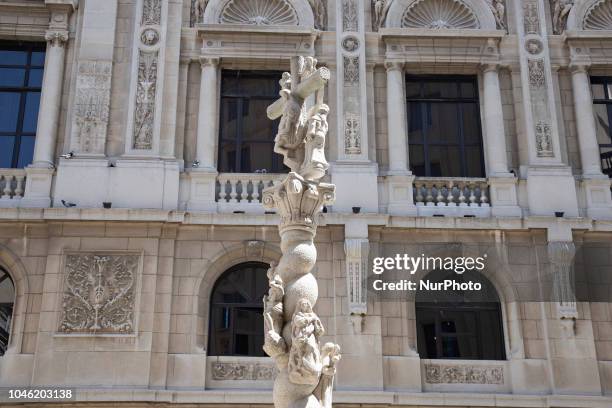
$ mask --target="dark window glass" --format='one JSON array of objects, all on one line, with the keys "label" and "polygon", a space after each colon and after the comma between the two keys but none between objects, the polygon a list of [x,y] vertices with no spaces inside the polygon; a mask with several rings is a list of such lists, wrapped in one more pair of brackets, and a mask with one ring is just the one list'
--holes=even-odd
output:
[{"label": "dark window glass", "polygon": [[7,272],[0,268],[0,356],[4,355],[9,343],[9,339],[13,309],[15,295],[15,291],[13,283]]},{"label": "dark window glass", "polygon": [[44,46],[36,43],[0,43],[0,167],[7,168],[18,168],[25,167],[31,163],[33,156],[35,135],[36,131],[42,82],[44,61]]},{"label": "dark window glass", "polygon": [[485,177],[477,83],[476,78],[471,76],[437,77],[409,76],[406,79],[410,160],[411,171],[417,176],[434,177]]},{"label": "dark window glass", "polygon": [[232,356],[236,355],[249,356],[264,356],[263,347],[264,338],[263,327],[263,312],[262,299],[268,289],[268,280],[266,274],[269,265],[257,262],[250,262],[238,265],[225,272],[216,282],[211,295],[209,350],[209,355],[219,355]]},{"label": "dark window glass", "polygon": [[491,283],[478,273],[469,271],[462,275],[458,275],[452,270],[450,275],[446,272],[434,271],[425,278],[430,281],[441,282],[448,278],[458,281],[473,281],[480,282],[483,288],[481,292],[465,293],[447,291],[441,296],[432,292],[426,293],[418,292],[416,302],[417,338],[418,349],[421,358],[436,359],[448,359],[501,360],[505,359],[505,352],[500,303],[496,292]]},{"label": "dark window glass", "polygon": [[591,86],[593,97],[595,122],[597,134],[597,138],[600,149],[600,155],[602,168],[602,172],[612,178],[612,132],[609,125],[612,121],[612,77],[591,77]]},{"label": "dark window glass", "polygon": [[250,173],[255,172],[286,172],[287,168],[282,164],[282,157],[273,152],[274,139],[279,121],[269,121],[266,113],[267,107],[279,97],[279,86],[278,82],[282,74],[278,72],[260,71],[237,71],[223,70],[222,75],[220,120],[219,171],[224,172]]}]

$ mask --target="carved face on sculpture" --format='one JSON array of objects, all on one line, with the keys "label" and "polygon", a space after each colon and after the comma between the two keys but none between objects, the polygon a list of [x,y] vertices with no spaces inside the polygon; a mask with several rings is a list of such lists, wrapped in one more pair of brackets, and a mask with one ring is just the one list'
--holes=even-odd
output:
[{"label": "carved face on sculpture", "polygon": [[313,310],[309,300],[305,299],[301,299],[298,304],[298,310],[302,313],[313,313]]}]

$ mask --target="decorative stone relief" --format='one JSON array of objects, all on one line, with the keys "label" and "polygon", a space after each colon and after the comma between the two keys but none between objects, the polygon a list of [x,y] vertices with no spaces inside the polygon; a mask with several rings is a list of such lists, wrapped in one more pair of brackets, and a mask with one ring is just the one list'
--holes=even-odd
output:
[{"label": "decorative stone relief", "polygon": [[246,241],[246,256],[250,258],[261,259],[264,254],[265,242],[257,240]]},{"label": "decorative stone relief", "polygon": [[162,0],[143,0],[143,7],[141,23],[142,26],[151,25],[161,25],[161,6]]},{"label": "decorative stone relief", "polygon": [[272,364],[251,363],[235,362],[214,362],[212,365],[212,376],[213,380],[221,381],[228,380],[240,380],[273,381],[277,372],[276,367]]},{"label": "decorative stone relief", "polygon": [[612,2],[608,0],[604,0],[595,3],[585,14],[583,22],[583,28],[586,30],[612,30]]},{"label": "decorative stone relief", "polygon": [[528,53],[533,55],[537,55],[541,53],[543,49],[543,45],[541,40],[532,38],[532,39],[527,40],[525,43],[525,48]]},{"label": "decorative stone relief", "polygon": [[421,0],[413,3],[405,12],[402,21],[402,27],[413,28],[448,29],[476,29],[480,27],[478,20],[470,8],[464,4],[461,0],[429,0],[425,1]]},{"label": "decorative stone relief", "polygon": [[498,29],[506,29],[505,16],[505,7],[504,0],[487,0],[487,3],[496,21],[496,25]]},{"label": "decorative stone relief", "polygon": [[134,314],[139,255],[87,254],[68,254],[65,259],[65,273],[61,317],[59,331],[66,333],[120,333],[125,334],[134,332]]},{"label": "decorative stone relief", "polygon": [[133,146],[134,149],[150,150],[153,146],[153,140],[155,113],[155,104],[157,85],[158,63],[158,51],[151,52],[139,51],[138,78],[136,94],[136,104],[134,117]]},{"label": "decorative stone relief", "polygon": [[219,23],[224,24],[239,24],[265,26],[272,25],[289,25],[293,26],[298,25],[298,17],[294,8],[290,2],[286,0],[230,0],[225,5],[220,15]]},{"label": "decorative stone relief", "polygon": [[523,20],[524,30],[525,34],[540,34],[540,27],[538,10],[538,6],[536,2],[532,1],[528,1],[523,4]]},{"label": "decorative stone relief", "polygon": [[153,46],[157,44],[159,40],[159,34],[156,29],[151,28],[147,28],[149,29],[144,30],[141,35],[141,41],[143,45],[148,46]]},{"label": "decorative stone relief", "polygon": [[359,47],[359,41],[356,37],[352,36],[348,36],[342,40],[342,47],[345,51],[352,52],[356,51]]},{"label": "decorative stone relief", "polygon": [[343,15],[342,22],[344,32],[359,32],[359,21],[357,7],[355,0],[343,0],[342,7]]},{"label": "decorative stone relief", "polygon": [[75,99],[72,124],[71,137],[72,149],[84,153],[103,153],[108,128],[112,67],[112,61],[82,61],[78,63]]},{"label": "decorative stone relief", "polygon": [[326,0],[308,0],[312,8],[315,22],[315,28],[321,30],[325,30],[327,26],[327,4]]},{"label": "decorative stone relief", "polygon": [[540,122],[536,124],[535,132],[536,130],[536,143],[537,153],[538,157],[553,157],[554,155],[552,143],[551,127],[548,123]]},{"label": "decorative stone relief", "polygon": [[487,366],[457,365],[425,364],[425,382],[431,384],[479,384],[504,385],[504,370],[503,366]]},{"label": "decorative stone relief", "polygon": [[540,88],[544,87],[546,82],[545,75],[545,66],[543,60],[539,59],[540,60],[528,60],[529,78],[529,83],[532,88]]},{"label": "decorative stone relief", "polygon": [[344,82],[345,86],[357,84],[359,81],[359,57],[343,56],[344,72]]},{"label": "decorative stone relief", "polygon": [[551,0],[550,5],[552,16],[552,20],[553,30],[554,34],[561,34],[565,29],[568,17],[571,10],[574,5],[574,0]]},{"label": "decorative stone relief", "polygon": [[384,26],[388,12],[390,6],[393,0],[372,0],[372,20],[373,30],[376,31]]},{"label": "decorative stone relief", "polygon": [[64,30],[48,30],[45,34],[45,40],[49,46],[57,46],[64,47],[67,41],[68,41],[69,37],[68,31]]},{"label": "decorative stone relief", "polygon": [[361,154],[361,146],[360,123],[360,116],[353,114],[347,114],[345,118],[345,129],[344,133],[345,139],[345,154]]},{"label": "decorative stone relief", "polygon": [[364,259],[368,252],[369,244],[367,239],[353,239],[347,238],[345,242],[346,266],[349,309],[350,314],[365,314],[367,311],[367,300],[366,275],[367,271],[366,267],[367,263]]}]

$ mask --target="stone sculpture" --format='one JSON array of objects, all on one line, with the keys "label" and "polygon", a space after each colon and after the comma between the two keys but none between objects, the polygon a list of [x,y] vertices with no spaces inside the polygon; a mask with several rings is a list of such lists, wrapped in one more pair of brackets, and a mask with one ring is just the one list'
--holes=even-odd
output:
[{"label": "stone sculpture", "polygon": [[561,34],[565,29],[568,17],[571,10],[574,5],[574,0],[551,0],[551,11],[553,15],[553,22],[552,20],[554,34]]},{"label": "stone sculpture", "polygon": [[502,29],[506,29],[505,20],[505,6],[503,0],[487,0],[487,3],[496,21],[497,28]]},{"label": "stone sculpture", "polygon": [[320,344],[324,331],[322,322],[313,310],[318,296],[317,282],[311,271],[316,262],[316,249],[313,241],[316,231],[318,217],[324,205],[333,203],[335,195],[335,186],[319,181],[324,177],[329,166],[325,157],[324,148],[328,129],[327,116],[330,108],[323,102],[325,86],[330,78],[330,71],[326,68],[317,68],[317,60],[311,57],[299,57],[292,60],[291,73],[284,73],[280,81],[280,99],[268,107],[268,117],[272,120],[281,118],[275,141],[274,151],[283,155],[285,164],[292,170],[282,182],[263,191],[263,204],[266,208],[277,210],[280,216],[279,232],[281,237],[281,249],[283,254],[278,265],[272,264],[268,272],[269,292],[264,298],[264,326],[265,332],[264,351],[275,360],[278,371],[274,384],[273,399],[276,408],[330,408],[334,377],[337,363],[340,358],[340,347],[333,343]]},{"label": "stone sculpture", "polygon": [[383,27],[387,16],[391,1],[385,0],[373,0],[372,4],[373,12],[372,17],[373,27],[375,31]]}]

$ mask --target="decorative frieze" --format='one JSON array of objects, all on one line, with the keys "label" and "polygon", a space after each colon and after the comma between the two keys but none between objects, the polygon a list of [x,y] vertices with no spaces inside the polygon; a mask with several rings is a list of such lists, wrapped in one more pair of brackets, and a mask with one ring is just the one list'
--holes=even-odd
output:
[{"label": "decorative frieze", "polygon": [[268,364],[241,362],[214,362],[212,365],[212,378],[217,381],[238,380],[263,381],[273,381],[276,375],[277,370],[274,364]]},{"label": "decorative frieze", "polygon": [[542,88],[546,86],[545,68],[544,61],[541,59],[536,60],[530,59],[528,61],[528,65],[529,83],[532,88]]},{"label": "decorative frieze", "polygon": [[487,366],[436,364],[425,364],[425,382],[431,384],[479,384],[504,385],[504,366]]},{"label": "decorative frieze", "polygon": [[137,292],[137,279],[140,256],[135,254],[124,255],[96,253],[66,254],[64,272],[64,284],[62,296],[62,305],[59,331],[65,333],[109,333],[128,334],[134,332],[135,306],[135,299]]},{"label": "decorative frieze", "polygon": [[538,4],[534,1],[526,1],[523,5],[523,16],[524,34],[540,34],[540,27],[538,9]]},{"label": "decorative frieze", "polygon": [[355,52],[359,47],[359,40],[354,36],[348,36],[343,39],[342,43],[342,47],[345,51],[350,52]]},{"label": "decorative frieze", "polygon": [[342,22],[343,32],[359,32],[359,21],[357,7],[355,0],[342,0],[342,7],[343,15]]},{"label": "decorative frieze", "polygon": [[361,146],[360,123],[360,115],[352,114],[348,113],[345,118],[345,127],[344,131],[345,143],[345,154],[361,154]]},{"label": "decorative frieze", "polygon": [[343,56],[344,76],[344,82],[345,86],[351,86],[359,83],[359,56]]},{"label": "decorative frieze", "polygon": [[352,314],[365,314],[367,311],[367,258],[369,250],[369,244],[368,239],[355,239],[347,238],[345,241],[346,267],[347,286],[348,292],[349,312]]},{"label": "decorative frieze", "polygon": [[103,154],[107,132],[109,116],[112,69],[112,61],[81,61],[78,65],[71,135],[72,150],[84,153],[92,153]]},{"label": "decorative frieze", "polygon": [[133,149],[148,150],[152,149],[154,129],[155,109],[155,102],[157,86],[158,64],[158,51],[149,52],[139,51],[138,76],[136,95],[136,102],[134,118],[133,139]]}]

